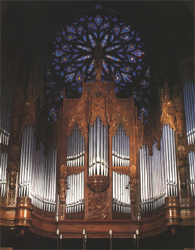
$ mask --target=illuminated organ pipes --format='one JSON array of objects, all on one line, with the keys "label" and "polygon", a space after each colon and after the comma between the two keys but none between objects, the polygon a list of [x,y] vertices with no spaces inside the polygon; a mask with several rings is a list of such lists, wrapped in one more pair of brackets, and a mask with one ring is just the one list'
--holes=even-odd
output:
[{"label": "illuminated organ pipes", "polygon": [[77,174],[70,175],[67,177],[68,187],[66,191],[66,213],[75,213],[83,210],[84,208],[84,171]]},{"label": "illuminated organ pipes", "polygon": [[12,88],[9,83],[8,84],[4,84],[1,88],[0,114],[0,143],[6,145],[8,145],[9,144],[10,130],[11,112],[12,108],[12,98],[13,92]]},{"label": "illuminated organ pipes", "polygon": [[184,102],[185,113],[186,121],[186,127],[187,139],[188,145],[191,144],[195,143],[195,86],[191,81],[187,81],[184,86],[183,88]]},{"label": "illuminated organ pipes", "polygon": [[21,156],[20,163],[19,186],[19,196],[23,196],[30,197],[32,205],[46,211],[55,212],[56,200],[56,172],[57,152],[52,145],[48,150],[47,156],[44,153],[44,148],[42,144],[40,145],[40,149],[36,151],[36,141],[34,135],[34,129],[32,124],[24,129],[22,135]]},{"label": "illuminated organ pipes", "polygon": [[142,212],[152,210],[161,206],[164,204],[164,198],[168,196],[177,196],[178,194],[176,163],[175,140],[174,130],[168,125],[164,125],[162,130],[161,147],[160,152],[156,147],[156,142],[153,146],[153,154],[150,156],[148,153],[148,147],[144,145],[140,150],[140,173],[141,195],[141,206]]},{"label": "illuminated organ pipes", "polygon": [[188,155],[189,162],[189,166],[190,180],[190,185],[191,195],[194,196],[195,196],[195,153],[194,151],[190,151]]},{"label": "illuminated organ pipes", "polygon": [[90,123],[89,128],[89,176],[98,175],[108,176],[108,125],[107,123],[105,127],[99,117],[99,115],[96,120],[92,126],[91,125]]},{"label": "illuminated organ pipes", "polygon": [[129,137],[127,136],[126,135],[124,130],[122,126],[120,125],[118,128],[118,130],[115,136],[112,137],[112,166],[129,166],[130,164],[129,147]]},{"label": "illuminated organ pipes", "polygon": [[114,171],[113,172],[113,210],[118,212],[129,213],[131,212],[130,199],[130,186],[129,188],[130,177],[127,175],[121,174]]},{"label": "illuminated organ pipes", "polygon": [[6,190],[6,177],[7,165],[8,157],[8,153],[4,152],[0,152],[0,196],[5,196]]},{"label": "illuminated organ pipes", "polygon": [[67,143],[67,166],[70,167],[77,167],[84,166],[84,152],[85,154],[84,145],[85,147],[84,141],[84,137],[82,136],[80,131],[78,125],[75,125],[75,127],[70,136],[68,136]]}]

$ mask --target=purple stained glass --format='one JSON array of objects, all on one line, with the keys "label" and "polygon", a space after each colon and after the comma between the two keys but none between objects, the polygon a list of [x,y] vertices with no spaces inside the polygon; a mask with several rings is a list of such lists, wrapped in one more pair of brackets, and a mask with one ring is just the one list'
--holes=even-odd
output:
[{"label": "purple stained glass", "polygon": [[110,41],[111,43],[113,41],[115,37],[114,34],[111,34]]},{"label": "purple stained glass", "polygon": [[59,36],[57,38],[56,36],[56,41],[59,42],[60,42],[62,38]]},{"label": "purple stained glass", "polygon": [[47,84],[48,86],[53,88],[53,87],[57,85],[57,83],[55,81],[51,80],[47,82]]},{"label": "purple stained glass", "polygon": [[102,23],[103,20],[101,16],[99,15],[97,15],[94,19],[94,20],[98,26]]},{"label": "purple stained glass", "polygon": [[116,45],[105,49],[106,52],[109,52],[114,50],[122,46],[120,45]]},{"label": "purple stained glass", "polygon": [[103,61],[103,67],[107,74],[108,72],[109,74],[109,71],[107,63],[106,64],[105,60],[101,60]]},{"label": "purple stained glass", "polygon": [[138,65],[136,69],[138,70],[142,70],[142,66],[140,65]]},{"label": "purple stained glass", "polygon": [[49,112],[49,116],[55,121],[56,121],[57,115],[56,109],[53,107],[52,107]]},{"label": "purple stained glass", "polygon": [[92,57],[92,55],[85,55],[87,56],[83,56],[77,59],[76,61],[86,61],[84,60],[88,59]]},{"label": "purple stained glass", "polygon": [[65,63],[69,61],[68,60],[70,56],[70,54],[66,55],[61,57],[61,63]]},{"label": "purple stained glass", "polygon": [[115,81],[116,83],[120,83],[121,79],[121,76],[119,72],[117,71],[115,75]]},{"label": "purple stained glass", "polygon": [[60,70],[60,66],[58,65],[56,65],[55,68],[55,70]]},{"label": "purple stained glass", "polygon": [[144,76],[149,77],[150,77],[150,66],[149,66],[146,71]]},{"label": "purple stained glass", "polygon": [[95,60],[92,60],[92,61],[89,66],[88,73],[90,73],[94,67]]},{"label": "purple stained glass", "polygon": [[138,43],[141,39],[139,36],[136,36],[136,40]]},{"label": "purple stained glass", "polygon": [[92,49],[86,46],[77,45],[77,47],[83,50],[90,52],[92,51]]},{"label": "purple stained glass", "polygon": [[136,50],[131,53],[138,57],[140,57],[146,53],[143,52],[139,49]]},{"label": "purple stained glass", "polygon": [[127,55],[128,59],[130,63],[136,63],[136,58],[135,57],[131,55]]},{"label": "purple stained glass", "polygon": [[142,81],[138,84],[144,88],[148,87],[150,85],[149,82],[148,82],[145,80]]},{"label": "purple stained glass", "polygon": [[77,69],[70,66],[68,66],[65,68],[63,69],[68,72],[72,72],[76,70]]},{"label": "purple stained glass", "polygon": [[133,70],[134,69],[129,66],[127,66],[121,69],[121,70],[125,72],[129,72]]},{"label": "purple stained glass", "polygon": [[122,60],[114,56],[108,55],[106,53],[105,57],[112,60],[113,61],[121,62],[120,61]]},{"label": "purple stained glass", "polygon": [[97,38],[98,38],[98,36],[96,32],[94,31],[92,31],[93,35]]}]

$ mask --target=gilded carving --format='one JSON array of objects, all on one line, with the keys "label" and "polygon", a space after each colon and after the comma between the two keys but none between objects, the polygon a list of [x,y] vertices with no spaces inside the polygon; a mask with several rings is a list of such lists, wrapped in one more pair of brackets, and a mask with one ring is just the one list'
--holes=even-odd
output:
[{"label": "gilded carving", "polygon": [[61,165],[60,169],[59,184],[59,194],[60,202],[61,204],[65,204],[66,198],[66,189],[67,179],[66,181],[67,175],[67,165],[66,167],[63,163],[63,165]]}]

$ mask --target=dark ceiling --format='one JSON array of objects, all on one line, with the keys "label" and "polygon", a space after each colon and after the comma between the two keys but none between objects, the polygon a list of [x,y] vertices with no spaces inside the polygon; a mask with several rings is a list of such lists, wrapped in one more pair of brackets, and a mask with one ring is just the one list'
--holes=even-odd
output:
[{"label": "dark ceiling", "polygon": [[11,64],[15,61],[18,81],[27,81],[24,77],[24,72],[29,72],[30,67],[32,60],[41,60],[48,64],[52,42],[58,30],[64,25],[72,22],[76,17],[81,15],[80,11],[91,8],[100,3],[105,7],[109,7],[119,12],[119,14],[127,23],[132,25],[141,35],[145,45],[146,54],[145,59],[151,67],[151,74],[153,78],[153,84],[161,86],[166,75],[170,84],[177,84],[178,80],[178,65],[179,61],[194,55],[194,1],[102,1],[100,2],[92,1],[6,1],[1,1],[1,49],[2,63]]}]

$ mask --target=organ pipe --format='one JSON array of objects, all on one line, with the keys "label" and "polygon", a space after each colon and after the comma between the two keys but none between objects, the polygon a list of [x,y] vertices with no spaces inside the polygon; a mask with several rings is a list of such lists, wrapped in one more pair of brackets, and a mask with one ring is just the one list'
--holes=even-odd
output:
[{"label": "organ pipe", "polygon": [[186,127],[187,139],[188,145],[195,143],[195,86],[191,81],[187,81],[183,87],[184,103],[185,114],[186,120]]},{"label": "organ pipe", "polygon": [[170,196],[177,196],[177,177],[176,166],[175,143],[174,130],[168,125],[163,125],[163,131],[161,141],[161,151],[157,150],[156,146],[157,144],[155,143],[152,148],[153,154],[151,155],[148,154],[148,148],[145,144],[140,151],[140,174],[141,196],[141,212],[148,211],[158,208],[163,205],[165,201],[165,197]]},{"label": "organ pipe", "polygon": [[85,152],[84,147],[84,137],[82,136],[80,131],[78,125],[75,125],[75,127],[70,136],[68,136],[67,143],[67,166],[70,167],[77,167],[84,166],[84,156]]},{"label": "organ pipe", "polygon": [[56,172],[57,152],[53,146],[50,147],[46,156],[44,153],[44,147],[41,143],[39,150],[36,150],[36,140],[34,136],[34,129],[32,125],[30,125],[23,130],[22,135],[21,156],[20,163],[19,186],[19,196],[23,196],[30,197],[32,205],[46,211],[55,212],[56,200]]},{"label": "organ pipe", "polygon": [[119,212],[125,213],[129,213],[131,212],[130,197],[130,190],[129,186],[130,178],[128,175],[121,174],[114,171],[113,172],[113,210]]},{"label": "organ pipe", "polygon": [[129,146],[129,137],[127,136],[126,135],[124,130],[122,126],[120,125],[118,128],[118,130],[115,136],[112,137],[112,166],[129,166],[130,164]]},{"label": "organ pipe", "polygon": [[191,196],[195,196],[195,152],[193,151],[191,151],[188,153],[189,165],[190,180],[190,184]]},{"label": "organ pipe", "polygon": [[99,115],[93,125],[94,126],[89,125],[89,176],[96,175],[101,175],[108,176],[108,125],[107,123],[105,127],[99,117]]},{"label": "organ pipe", "polygon": [[6,145],[10,144],[9,143],[10,133],[11,110],[12,110],[12,100],[13,90],[9,83],[8,84],[4,84],[1,88],[1,93],[0,112],[0,143]]},{"label": "organ pipe", "polygon": [[75,213],[83,210],[84,208],[84,171],[78,174],[74,174],[67,177],[67,181],[69,185],[70,188],[66,190],[66,213]]},{"label": "organ pipe", "polygon": [[4,152],[0,152],[0,196],[5,196],[6,192],[6,175],[7,167],[8,157],[8,153]]}]

